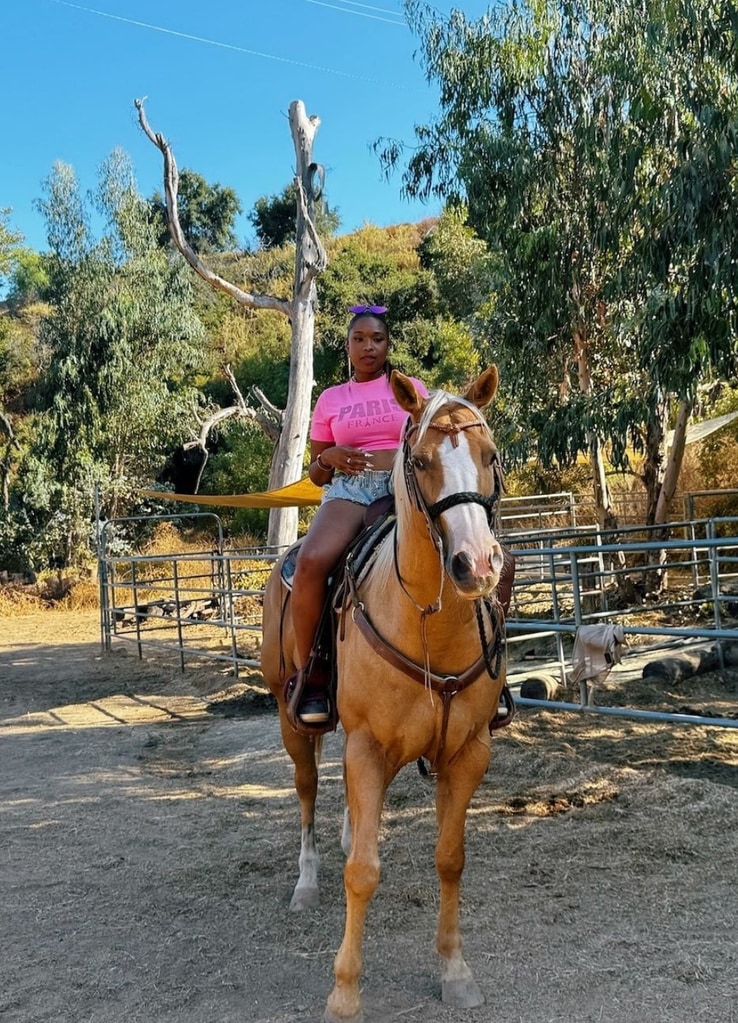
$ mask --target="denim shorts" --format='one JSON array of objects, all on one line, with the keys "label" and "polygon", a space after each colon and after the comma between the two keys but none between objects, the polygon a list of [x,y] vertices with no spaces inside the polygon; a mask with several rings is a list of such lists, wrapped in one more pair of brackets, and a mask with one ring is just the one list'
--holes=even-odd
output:
[{"label": "denim shorts", "polygon": [[339,472],[335,473],[333,480],[323,488],[322,504],[335,499],[347,500],[362,505],[367,506],[376,500],[387,495],[392,492],[392,470],[365,470],[353,477]]}]

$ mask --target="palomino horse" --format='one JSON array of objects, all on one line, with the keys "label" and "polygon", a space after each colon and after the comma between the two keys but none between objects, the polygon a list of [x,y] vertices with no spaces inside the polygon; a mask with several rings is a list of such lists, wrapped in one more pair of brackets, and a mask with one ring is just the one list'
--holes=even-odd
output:
[{"label": "palomino horse", "polygon": [[[438,831],[435,860],[441,891],[435,944],[441,957],[442,1001],[457,1007],[475,1007],[484,1000],[463,957],[459,923],[459,889],[464,860],[464,835],[467,807],[490,761],[490,721],[495,717],[504,682],[502,621],[494,595],[503,566],[503,552],[490,526],[501,479],[497,452],[481,411],[496,393],[499,372],[492,365],[474,383],[463,398],[436,391],[428,400],[419,395],[410,379],[395,371],[391,381],[394,396],[410,418],[393,471],[397,520],[365,574],[349,580],[337,640],[338,708],[345,735],[344,770],[348,817],[344,831],[346,915],[344,938],[335,960],[335,981],[324,1016],[329,1023],[355,1023],[363,1017],[359,987],[365,915],[379,880],[378,830],[386,789],[402,766],[424,757],[435,772]],[[268,582],[264,604],[263,673],[279,702],[282,737],[295,766],[295,781],[301,809],[302,838],[298,880],[290,905],[296,910],[318,903],[314,816],[320,741],[297,734],[286,721],[282,691],[285,678],[294,670],[294,648],[289,607],[277,564]]]}]

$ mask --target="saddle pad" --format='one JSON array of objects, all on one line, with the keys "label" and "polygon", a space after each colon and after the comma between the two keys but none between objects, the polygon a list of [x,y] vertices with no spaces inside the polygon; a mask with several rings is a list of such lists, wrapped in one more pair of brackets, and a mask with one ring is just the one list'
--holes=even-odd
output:
[{"label": "saddle pad", "polygon": [[[371,556],[379,547],[394,524],[395,519],[394,515],[386,515],[363,530],[349,548],[353,553],[354,574],[358,581],[367,570],[371,562]],[[287,550],[281,565],[281,579],[287,589],[292,590],[296,561],[302,541],[302,537]],[[343,559],[335,576],[342,577]],[[333,575],[328,580],[328,589],[330,594],[332,589]],[[339,599],[334,601],[334,606],[341,603]]]},{"label": "saddle pad", "polygon": [[376,554],[395,524],[396,516],[392,514],[387,514],[373,523],[361,532],[350,549],[353,575],[358,585],[369,570]]},{"label": "saddle pad", "polygon": [[302,537],[288,549],[284,556],[281,567],[281,577],[282,581],[288,590],[292,590],[293,577],[295,572],[296,560],[302,540]]}]

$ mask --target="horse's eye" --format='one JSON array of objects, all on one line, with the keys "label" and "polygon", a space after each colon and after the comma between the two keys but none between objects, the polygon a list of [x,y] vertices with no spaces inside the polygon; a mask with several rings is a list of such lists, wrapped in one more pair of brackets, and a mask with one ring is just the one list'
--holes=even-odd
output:
[{"label": "horse's eye", "polygon": [[412,463],[414,468],[418,470],[425,470],[427,466],[425,460],[422,456],[418,455],[414,455],[412,458]]}]

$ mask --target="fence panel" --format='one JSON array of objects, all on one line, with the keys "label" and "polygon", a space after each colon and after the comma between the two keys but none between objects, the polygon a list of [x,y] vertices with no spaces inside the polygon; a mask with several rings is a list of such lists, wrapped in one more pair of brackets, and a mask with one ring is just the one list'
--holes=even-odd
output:
[{"label": "fence panel", "polygon": [[[505,539],[516,558],[516,575],[507,625],[509,681],[514,688],[535,669],[552,674],[565,686],[570,670],[571,653],[577,630],[585,624],[617,623],[633,648],[654,654],[679,644],[713,641],[722,667],[728,652],[738,651],[738,518],[671,522],[664,540],[664,527],[629,526],[608,534],[591,525],[510,533]],[[101,532],[100,572],[102,641],[108,650],[114,641],[134,643],[141,658],[147,649],[171,652],[184,670],[189,660],[205,658],[229,663],[236,677],[242,669],[258,670],[263,588],[279,551],[262,548],[228,550],[218,516],[208,514],[216,529],[212,550],[165,554],[113,554],[111,539],[116,523],[107,523]],[[546,701],[545,706],[567,708],[569,704]],[[182,516],[158,516],[157,521],[176,520]]]}]

